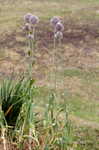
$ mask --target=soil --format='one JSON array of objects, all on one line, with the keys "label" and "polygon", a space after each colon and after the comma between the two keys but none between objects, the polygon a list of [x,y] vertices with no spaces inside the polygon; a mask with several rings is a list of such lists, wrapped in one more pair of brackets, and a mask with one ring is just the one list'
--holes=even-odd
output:
[{"label": "soil", "polygon": [[[93,52],[97,53],[98,55],[99,49],[99,32],[98,28],[99,26],[99,22],[93,23],[95,24],[81,23],[80,22],[76,23],[72,21],[71,21],[67,23],[64,23],[65,29],[64,33],[63,31],[64,37],[62,43],[61,51],[59,53],[57,50],[57,59],[58,59],[62,60],[60,62],[62,66],[63,63],[65,67],[74,66],[84,68],[86,64],[97,67],[98,63],[96,57],[94,57]],[[19,63],[24,57],[26,52],[25,50],[27,45],[26,44],[26,37],[25,33],[21,30],[19,28],[19,31],[13,31],[9,33],[2,33],[0,36],[0,49],[6,49],[6,50],[9,55],[5,57],[1,58],[0,63],[1,66],[0,71],[0,76],[5,75],[3,76],[8,76],[13,68],[16,68],[19,72],[25,70],[22,68],[26,68],[23,66],[27,64],[25,63],[28,62],[28,58],[24,63]],[[39,29],[37,26],[36,35],[36,41],[37,41],[36,45],[35,56],[34,56],[37,61],[36,65],[35,69],[36,68],[34,72],[38,71],[38,78],[42,76],[44,77],[44,70],[48,70],[49,66],[52,66],[50,58],[52,55],[51,50],[52,52],[53,46],[53,28],[50,27],[48,22],[44,23],[43,21],[39,26]],[[8,66],[4,66],[4,64],[8,64]],[[36,77],[37,77],[37,73],[36,72]],[[41,73],[42,71],[43,69],[43,73]],[[85,59],[86,56],[86,61]],[[80,60],[80,65],[79,63]]]},{"label": "soil", "polygon": [[[82,24],[76,24],[72,22],[68,23],[64,23],[65,29],[66,30],[62,33],[64,34],[63,44],[67,44],[70,43],[77,47],[83,46],[86,50],[85,45],[89,48],[87,49],[92,49],[92,47],[97,47],[97,51],[98,49],[99,43],[96,43],[96,40],[99,40],[99,32],[98,28],[99,26],[99,22],[97,22],[93,24],[87,24],[80,23]],[[21,49],[24,45],[25,46],[26,43],[24,39],[25,39],[25,34],[21,29],[20,33],[19,31],[14,31],[9,34],[10,33],[2,33],[0,36],[0,48],[5,48],[5,47],[9,49],[20,47]],[[42,48],[43,47],[47,48],[50,47],[53,42],[53,28],[49,27],[49,23],[42,23],[39,25],[39,29],[37,26],[37,36],[38,48]],[[23,41],[19,40],[22,39],[23,39]],[[22,52],[21,50],[20,54]],[[17,38],[20,37],[19,39]]]},{"label": "soil", "polygon": [[[57,56],[56,56],[59,61],[59,65],[61,66],[68,67],[75,67],[84,68],[87,66],[95,67],[99,66],[98,56],[99,48],[99,32],[98,28],[99,26],[99,22],[95,22],[94,24],[84,23],[79,23],[81,22],[76,23],[72,21],[65,23],[64,22],[65,29],[64,33],[63,31],[64,37],[62,43],[61,50],[57,51]],[[13,72],[13,70],[17,72],[24,71],[25,65],[26,67],[27,62],[29,62],[29,58],[24,61],[24,58],[26,54],[26,48],[27,46],[26,41],[26,37],[25,33],[21,30],[19,28],[19,31],[14,31],[7,33],[2,33],[0,36],[0,50],[5,49],[8,55],[7,55],[0,59],[0,77],[4,76],[4,77],[8,76],[7,77],[11,75],[11,72]],[[34,75],[37,79],[41,79],[45,78],[45,74],[46,70],[48,70],[53,66],[51,58],[53,54],[52,55],[53,47],[53,29],[49,24],[48,22],[40,22],[42,23],[39,25],[39,29],[37,26],[36,35],[36,48],[34,57],[36,61],[36,65],[34,67]],[[8,64],[6,65],[3,64]]]}]

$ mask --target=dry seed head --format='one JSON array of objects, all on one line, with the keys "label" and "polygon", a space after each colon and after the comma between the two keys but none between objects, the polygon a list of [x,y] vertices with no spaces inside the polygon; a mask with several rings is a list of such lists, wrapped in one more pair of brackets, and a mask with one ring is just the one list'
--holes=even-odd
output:
[{"label": "dry seed head", "polygon": [[24,17],[24,21],[27,23],[29,23],[29,20],[32,15],[31,13],[27,13]]},{"label": "dry seed head", "polygon": [[59,32],[56,32],[54,37],[56,38],[54,39],[61,39],[59,40],[63,39],[63,33],[61,31],[57,31]]},{"label": "dry seed head", "polygon": [[55,16],[50,20],[51,26],[52,24],[55,28],[55,25],[59,22],[61,22],[60,18],[56,16]]},{"label": "dry seed head", "polygon": [[33,25],[34,25],[38,23],[39,22],[39,18],[36,16],[32,15],[31,17],[30,15],[29,22]]},{"label": "dry seed head", "polygon": [[64,29],[64,25],[60,22],[58,22],[55,27],[56,32],[59,31],[63,31]]}]

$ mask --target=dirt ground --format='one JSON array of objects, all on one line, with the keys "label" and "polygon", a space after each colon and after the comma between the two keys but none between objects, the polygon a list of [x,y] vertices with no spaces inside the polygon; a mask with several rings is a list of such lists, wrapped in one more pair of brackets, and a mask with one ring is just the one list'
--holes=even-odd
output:
[{"label": "dirt ground", "polygon": [[[72,21],[66,23],[64,19],[65,32],[64,30],[64,36],[60,50],[57,50],[57,59],[59,60],[59,64],[64,66],[65,67],[77,67],[84,68],[88,67],[95,68],[99,67],[99,62],[98,60],[99,56],[98,51],[99,53],[99,32],[98,28],[99,26],[99,22],[95,22],[94,24],[84,23],[79,23],[81,22],[76,23]],[[21,63],[21,60],[24,60],[26,53],[26,46],[27,48],[25,34],[21,29],[21,26],[19,30],[20,31],[14,31],[11,33],[2,33],[0,36],[0,48],[5,54],[0,60],[0,76],[7,76],[11,74],[12,71],[13,73],[13,68],[17,71],[19,72],[24,70],[24,65],[25,63],[25,66],[28,61],[28,59],[27,59]],[[40,80],[44,75],[44,70],[48,70],[48,68],[52,65],[51,62],[50,57],[52,57],[53,45],[53,29],[50,27],[48,22],[42,22],[39,27],[39,29],[37,26],[36,38],[37,44],[36,42],[36,47],[34,56],[36,60],[36,64],[34,68],[35,72],[37,78],[37,74],[36,72],[38,72],[38,79],[40,76]],[[55,49],[58,49],[57,45]]]},{"label": "dirt ground", "polygon": [[[81,47],[82,45],[84,50],[85,48],[86,50],[85,45],[90,49],[94,48],[95,46],[97,49],[95,50],[98,50],[98,48],[99,41],[96,42],[96,40],[99,40],[99,22],[95,22],[94,24],[82,23],[77,23],[70,21],[72,22],[64,23],[65,29],[66,30],[62,33],[64,34],[63,44],[68,44],[68,43],[72,44],[76,47]],[[5,48],[5,47],[9,49],[20,47],[21,49],[26,44],[24,39],[25,37],[25,33],[22,32],[21,27],[20,27],[19,31],[13,31],[13,32],[9,34],[10,33],[2,33],[0,36],[0,48]],[[53,40],[53,28],[50,27],[48,22],[43,22],[39,25],[39,29],[37,26],[37,34],[38,48],[47,48],[52,44]],[[23,51],[19,52],[22,53],[22,52]]]}]

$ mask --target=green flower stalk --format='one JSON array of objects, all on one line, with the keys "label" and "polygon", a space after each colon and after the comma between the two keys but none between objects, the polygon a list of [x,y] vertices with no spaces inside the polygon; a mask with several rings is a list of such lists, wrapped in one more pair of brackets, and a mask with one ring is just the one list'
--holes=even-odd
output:
[{"label": "green flower stalk", "polygon": [[31,55],[33,52],[33,47],[34,35],[31,33],[30,32],[27,36],[27,39],[29,43],[29,46],[31,53],[32,51]]}]

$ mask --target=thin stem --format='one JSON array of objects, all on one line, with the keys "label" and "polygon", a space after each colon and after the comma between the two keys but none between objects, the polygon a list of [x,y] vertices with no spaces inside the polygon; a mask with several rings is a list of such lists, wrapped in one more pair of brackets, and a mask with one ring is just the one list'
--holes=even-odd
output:
[{"label": "thin stem", "polygon": [[59,38],[59,48],[61,48],[62,42],[61,38]]},{"label": "thin stem", "polygon": [[30,135],[29,140],[29,150],[31,150],[31,145],[32,141],[31,136],[32,138],[32,129],[30,127],[29,132],[29,137]]},{"label": "thin stem", "polygon": [[28,42],[27,38],[29,33],[26,31],[26,51],[28,47]]},{"label": "thin stem", "polygon": [[3,142],[4,150],[7,150],[6,144],[5,133],[6,129],[4,128],[2,128],[2,136]]},{"label": "thin stem", "polygon": [[26,122],[25,118],[23,124],[21,131],[21,133],[19,139],[19,144],[22,140],[22,138],[25,126]]},{"label": "thin stem", "polygon": [[32,51],[31,56],[34,62],[34,57],[35,59],[34,55],[35,45],[35,26],[33,26],[32,35],[33,33],[33,38],[31,42],[32,44],[32,48],[31,49]]},{"label": "thin stem", "polygon": [[54,32],[54,50],[56,47],[56,43],[55,34],[55,30]]},{"label": "thin stem", "polygon": [[33,45],[32,49],[34,52],[35,45],[34,47],[35,41],[35,33],[36,29],[35,31],[35,26],[33,26],[33,32],[32,30],[33,38]]},{"label": "thin stem", "polygon": [[54,84],[55,88],[55,92],[56,92],[57,86],[57,76],[56,78],[57,72],[57,68],[56,55],[56,44],[55,33],[55,29],[54,32],[54,48],[53,61],[55,67],[55,71],[54,69],[55,73],[54,76],[55,74]]},{"label": "thin stem", "polygon": [[33,35],[34,39],[32,40],[35,40],[35,25],[33,28]]}]

